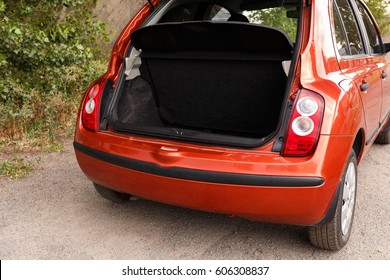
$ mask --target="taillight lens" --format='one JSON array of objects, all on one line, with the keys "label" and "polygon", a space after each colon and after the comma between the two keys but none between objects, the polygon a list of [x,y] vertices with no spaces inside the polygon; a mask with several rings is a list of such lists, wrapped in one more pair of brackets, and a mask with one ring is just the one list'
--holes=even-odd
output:
[{"label": "taillight lens", "polygon": [[99,129],[100,117],[100,106],[101,96],[105,86],[105,80],[92,84],[85,95],[83,104],[82,109],[82,123],[85,128],[89,130],[95,131]]},{"label": "taillight lens", "polygon": [[282,155],[285,156],[307,156],[314,152],[315,149],[318,142],[324,111],[324,99],[318,94],[306,90],[302,90],[299,95],[294,105],[286,135]]}]

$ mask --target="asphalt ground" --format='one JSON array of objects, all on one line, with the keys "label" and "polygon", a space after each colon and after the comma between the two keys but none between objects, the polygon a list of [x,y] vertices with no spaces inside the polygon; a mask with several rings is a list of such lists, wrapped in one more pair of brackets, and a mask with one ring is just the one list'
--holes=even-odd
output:
[{"label": "asphalt ground", "polygon": [[115,204],[100,197],[78,167],[70,140],[67,140],[64,152],[33,155],[28,158],[40,158],[40,164],[29,177],[21,180],[12,180],[4,177],[0,178],[0,259],[114,259],[140,259],[216,259],[317,260],[369,260],[390,259],[390,146],[374,145],[358,169],[358,184],[357,205],[351,240],[341,251],[333,252],[318,249],[309,244],[305,227],[255,222],[236,217],[232,218],[222,215],[191,210],[140,199],[121,205]]}]

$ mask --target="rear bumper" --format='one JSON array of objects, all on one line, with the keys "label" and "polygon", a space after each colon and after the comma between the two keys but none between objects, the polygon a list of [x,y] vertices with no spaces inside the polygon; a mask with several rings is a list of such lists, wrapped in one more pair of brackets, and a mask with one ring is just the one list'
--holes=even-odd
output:
[{"label": "rear bumper", "polygon": [[288,187],[315,187],[320,186],[324,183],[324,179],[320,177],[307,177],[285,176],[271,176],[263,175],[241,174],[222,172],[217,172],[185,168],[175,167],[163,167],[156,164],[132,159],[104,152],[85,146],[74,141],[74,146],[75,150],[88,156],[98,160],[131,170],[136,171],[143,172],[151,175],[155,175],[177,179],[187,180],[208,183],[224,184],[233,185],[260,186],[265,187],[281,186]]},{"label": "rear bumper", "polygon": [[313,225],[322,222],[332,210],[332,204],[346,159],[350,149],[350,139],[346,137],[321,136],[320,142],[314,155],[309,158],[284,158],[275,153],[263,150],[237,150],[191,145],[178,145],[179,151],[162,152],[161,147],[172,146],[176,143],[157,140],[135,138],[107,132],[103,133],[96,133],[80,130],[76,132],[74,147],[77,159],[82,170],[90,180],[112,189],[159,202],[205,211],[241,216],[249,219],[288,224]]}]

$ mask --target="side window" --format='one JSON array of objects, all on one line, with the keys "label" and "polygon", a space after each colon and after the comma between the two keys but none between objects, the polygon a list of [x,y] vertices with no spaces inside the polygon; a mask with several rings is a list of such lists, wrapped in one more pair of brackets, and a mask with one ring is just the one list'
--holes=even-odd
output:
[{"label": "side window", "polygon": [[379,34],[372,20],[367,11],[364,7],[360,2],[356,1],[359,11],[363,20],[364,25],[367,32],[367,34],[369,41],[369,47],[372,54],[382,54],[381,42]]},{"label": "side window", "polygon": [[197,2],[192,2],[190,3],[189,3],[177,6],[172,9],[166,14],[163,17],[159,22],[161,23],[170,22],[178,22],[193,21],[197,15],[199,7],[199,3]]},{"label": "side window", "polygon": [[226,9],[218,5],[212,5],[209,9],[209,11],[206,15],[204,19],[204,20],[219,21],[227,21],[230,17],[231,16],[230,12]]},{"label": "side window", "polygon": [[341,56],[346,56],[351,55],[350,48],[349,50],[349,45],[344,28],[344,27],[341,20],[340,15],[335,5],[333,5],[333,18],[334,22],[335,36],[337,48],[338,51]]},{"label": "side window", "polygon": [[352,8],[347,0],[336,0],[335,2],[339,11],[342,21],[343,25],[344,25],[348,41],[351,56],[352,55],[356,55],[360,54],[365,53],[362,41],[355,17]]}]

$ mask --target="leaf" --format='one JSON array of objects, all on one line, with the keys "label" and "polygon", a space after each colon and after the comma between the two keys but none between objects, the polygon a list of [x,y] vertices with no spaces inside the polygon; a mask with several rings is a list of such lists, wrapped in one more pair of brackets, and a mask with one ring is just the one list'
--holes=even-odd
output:
[{"label": "leaf", "polygon": [[85,49],[84,46],[80,45],[82,44],[77,44],[76,46],[78,50],[84,50]]},{"label": "leaf", "polygon": [[18,35],[22,35],[22,33],[20,29],[19,28],[15,28],[14,33]]}]

